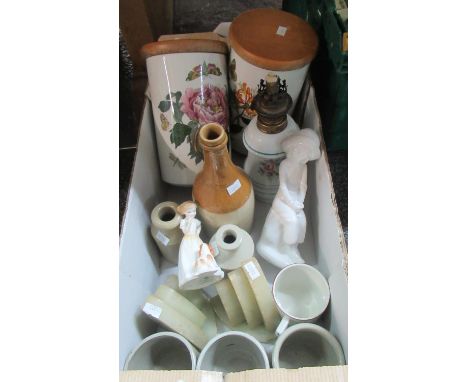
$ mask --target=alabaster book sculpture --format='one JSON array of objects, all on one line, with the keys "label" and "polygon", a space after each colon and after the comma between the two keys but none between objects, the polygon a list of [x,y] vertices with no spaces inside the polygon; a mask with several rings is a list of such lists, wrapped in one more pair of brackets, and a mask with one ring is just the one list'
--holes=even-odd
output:
[{"label": "alabaster book sculpture", "polygon": [[195,218],[196,214],[196,204],[190,201],[187,201],[178,206],[177,210],[183,217],[180,223],[180,229],[185,233],[179,248],[179,259],[178,263],[179,269],[179,288],[187,290],[200,289],[212,284],[220,280],[224,277],[224,273],[217,264],[211,249],[208,244],[204,243],[199,236],[201,229],[201,222]]},{"label": "alabaster book sculpture", "polygon": [[257,253],[276,267],[283,268],[291,264],[304,262],[298,249],[298,244],[304,242],[306,231],[306,218],[303,210],[305,197],[307,189],[307,162],[318,159],[320,155],[320,142],[316,133],[311,129],[306,128],[284,139],[281,144],[286,156],[279,166],[279,188],[266,219],[260,238],[256,247]]}]

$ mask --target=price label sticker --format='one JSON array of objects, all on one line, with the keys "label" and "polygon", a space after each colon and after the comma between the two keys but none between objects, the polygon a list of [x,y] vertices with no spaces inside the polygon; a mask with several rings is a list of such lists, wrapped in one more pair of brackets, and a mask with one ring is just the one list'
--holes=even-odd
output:
[{"label": "price label sticker", "polygon": [[278,26],[278,28],[276,32],[277,35],[282,36],[284,37],[287,31],[287,27],[282,26]]},{"label": "price label sticker", "polygon": [[227,191],[230,196],[232,196],[236,191],[240,189],[241,185],[239,179],[235,179],[237,180],[231,184],[231,185],[227,187]]},{"label": "price label sticker", "polygon": [[165,236],[162,232],[158,231],[156,235],[157,240],[158,240],[165,246],[167,246],[170,240],[167,236]]},{"label": "price label sticker", "polygon": [[144,312],[147,314],[156,318],[159,318],[161,314],[162,310],[159,306],[153,304],[147,303],[146,302],[143,308],[143,312]]},{"label": "price label sticker", "polygon": [[243,267],[244,269],[247,273],[252,281],[253,281],[260,276],[260,274],[256,266],[253,262],[247,262]]}]

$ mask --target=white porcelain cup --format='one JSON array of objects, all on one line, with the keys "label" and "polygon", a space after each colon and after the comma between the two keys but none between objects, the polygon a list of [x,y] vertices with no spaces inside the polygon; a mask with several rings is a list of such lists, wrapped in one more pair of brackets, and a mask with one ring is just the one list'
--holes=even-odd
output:
[{"label": "white porcelain cup", "polygon": [[251,336],[245,333],[237,331],[228,331],[213,338],[209,341],[200,354],[197,364],[197,370],[217,371],[226,373],[257,369],[269,369],[269,361],[265,350],[258,340]]},{"label": "white porcelain cup", "polygon": [[300,323],[305,322],[314,322],[325,310],[328,305],[330,298],[330,293],[327,281],[320,272],[310,265],[304,264],[293,264],[281,270],[276,277],[273,286],[273,297],[282,317],[282,320],[276,330],[276,335],[281,335],[286,329],[290,322]]},{"label": "white porcelain cup", "polygon": [[327,330],[315,324],[305,323],[291,326],[278,338],[275,344],[272,355],[272,362],[273,368],[280,368],[295,369],[305,367],[330,366],[341,365],[345,365],[345,359],[343,351],[337,339]]},{"label": "white porcelain cup", "polygon": [[128,356],[124,366],[124,370],[194,370],[196,365],[196,360],[197,352],[191,344],[183,337],[177,333],[169,332],[159,332],[145,338]]}]

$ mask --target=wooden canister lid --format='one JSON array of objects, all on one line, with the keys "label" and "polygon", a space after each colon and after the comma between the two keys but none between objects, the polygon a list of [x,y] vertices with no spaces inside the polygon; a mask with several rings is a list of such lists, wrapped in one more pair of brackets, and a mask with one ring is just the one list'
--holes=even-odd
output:
[{"label": "wooden canister lid", "polygon": [[297,16],[281,10],[269,8],[263,8],[246,11],[233,20],[229,32],[229,43],[236,53],[248,62],[259,67],[270,70],[285,71],[300,68],[308,64],[315,58],[318,47],[318,38],[314,29],[306,22]]},{"label": "wooden canister lid", "polygon": [[145,59],[152,56],[175,53],[185,53],[200,52],[213,53],[228,54],[227,44],[222,41],[211,39],[175,39],[173,40],[167,40],[154,42],[146,44],[142,47],[141,52]]}]

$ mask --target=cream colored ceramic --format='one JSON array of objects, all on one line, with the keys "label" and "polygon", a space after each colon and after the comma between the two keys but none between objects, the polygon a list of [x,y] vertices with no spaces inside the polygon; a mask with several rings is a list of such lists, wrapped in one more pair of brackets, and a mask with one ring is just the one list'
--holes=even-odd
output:
[{"label": "cream colored ceramic", "polygon": [[242,332],[230,331],[221,334],[210,340],[201,352],[197,364],[197,370],[217,371],[225,373],[238,372],[246,370],[259,369],[269,369],[269,362],[265,350],[258,340],[247,334]]},{"label": "cream colored ceramic", "polygon": [[182,203],[178,208],[178,212],[184,216],[180,223],[180,228],[184,234],[182,241],[179,248],[179,288],[189,290],[200,289],[210,285],[220,280],[224,277],[224,273],[219,267],[216,262],[209,246],[200,239],[201,223],[196,217],[196,204],[190,201]]},{"label": "cream colored ceramic", "polygon": [[328,282],[320,272],[312,266],[305,264],[293,264],[280,271],[276,277],[273,286],[273,294],[275,302],[283,318],[276,330],[276,334],[279,335],[287,328],[290,322],[315,322],[328,306],[330,299],[330,292]]},{"label": "cream colored ceramic", "polygon": [[[203,159],[201,152],[196,150],[196,138],[199,127],[209,122],[217,122],[228,130],[228,110],[227,89],[226,56],[222,53],[226,48],[224,43],[219,41],[189,40],[177,40],[152,43],[143,48],[146,61],[156,133],[159,161],[162,179],[166,182],[177,185],[192,186],[196,174],[202,169]],[[200,45],[198,52],[191,48],[196,45]]]},{"label": "cream colored ceramic", "polygon": [[345,359],[342,348],[337,339],[327,330],[317,325],[305,323],[295,325],[287,329],[277,340],[274,347],[272,355],[272,364],[273,368],[277,368],[296,369],[304,367],[337,366],[336,365],[345,365]]},{"label": "cream colored ceramic", "polygon": [[206,316],[190,301],[174,290],[166,285],[162,285],[155,291],[154,295],[164,301],[173,308],[189,319],[198,326],[201,327],[203,326],[206,320]]},{"label": "cream colored ceramic", "polygon": [[207,297],[201,290],[183,290],[179,289],[178,277],[174,275],[167,277],[165,285],[177,291],[181,295],[183,296],[199,309],[203,314],[206,318],[203,325],[202,330],[206,335],[210,339],[219,333],[218,332],[216,322],[216,317],[209,299]]},{"label": "cream colored ceramic", "polygon": [[193,344],[196,348],[200,349],[204,347],[208,340],[206,333],[189,319],[181,314],[180,312],[174,309],[168,304],[151,294],[147,299],[142,308],[142,311],[149,317],[167,328],[180,334]]},{"label": "cream colored ceramic", "polygon": [[237,296],[243,312],[245,319],[247,323],[250,328],[254,328],[260,326],[263,322],[262,316],[260,311],[254,294],[246,275],[242,269],[237,269],[228,273],[228,277]]},{"label": "cream colored ceramic", "polygon": [[250,235],[244,230],[233,224],[227,224],[220,227],[213,236],[210,241],[210,244],[214,251],[216,261],[221,268],[228,271],[239,268],[244,262],[253,256],[254,252],[254,242]]},{"label": "cream colored ceramic", "polygon": [[159,332],[145,338],[129,355],[124,366],[123,370],[194,370],[196,366],[196,358],[198,353],[186,339],[177,333],[169,332]]},{"label": "cream colored ceramic", "polygon": [[279,268],[283,268],[293,263],[305,263],[298,250],[298,244],[304,242],[306,231],[306,218],[303,210],[305,196],[307,189],[307,162],[318,159],[321,155],[319,138],[312,129],[306,128],[286,137],[281,144],[283,151],[288,155],[281,163],[279,167],[279,178],[280,186],[264,224],[261,235],[256,247],[256,252],[269,262]]},{"label": "cream colored ceramic", "polygon": [[171,262],[177,264],[178,262],[178,256],[179,246],[183,235],[179,227],[181,217],[176,210],[177,204],[173,202],[167,201],[157,205],[151,212],[151,234],[157,245],[162,255]]},{"label": "cream colored ceramic", "polygon": [[200,215],[203,219],[204,225],[204,229],[209,236],[213,235],[220,226],[234,222],[240,227],[242,227],[249,232],[252,226],[255,204],[254,188],[251,188],[247,201],[238,209],[231,212],[223,213],[215,213],[199,207],[199,211]]},{"label": "cream colored ceramic", "polygon": [[254,328],[250,328],[248,324],[245,322],[238,325],[233,325],[229,319],[219,296],[214,296],[210,301],[211,304],[221,324],[225,326],[228,330],[244,332],[252,336],[262,343],[268,343],[277,337],[274,332],[267,330],[263,324]]},{"label": "cream colored ceramic", "polygon": [[230,323],[234,326],[238,325],[245,321],[245,317],[242,310],[239,300],[231,283],[229,279],[225,279],[215,284],[215,287],[228,317]]},{"label": "cream colored ceramic", "polygon": [[281,318],[275,304],[271,289],[259,264],[255,257],[252,257],[252,259],[248,260],[242,267],[257,302],[266,330],[273,331],[280,322]]}]

